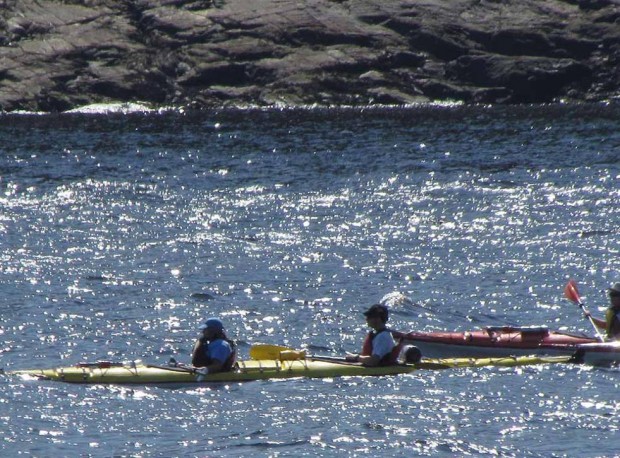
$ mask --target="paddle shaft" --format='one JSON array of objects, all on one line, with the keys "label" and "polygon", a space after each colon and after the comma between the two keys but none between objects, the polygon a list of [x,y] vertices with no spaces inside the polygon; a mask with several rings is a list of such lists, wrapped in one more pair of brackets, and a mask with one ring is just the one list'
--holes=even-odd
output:
[{"label": "paddle shaft", "polygon": [[579,305],[582,310],[584,314],[588,319],[592,325],[598,338],[601,342],[604,342],[604,338],[600,333],[598,329],[598,327],[595,323],[591,315],[587,310],[582,302],[578,302],[577,304]]},{"label": "paddle shaft", "polygon": [[282,361],[287,361],[307,359],[308,360],[331,362],[340,364],[353,365],[360,365],[360,363],[352,361],[347,361],[346,358],[341,357],[337,357],[314,355],[307,355],[304,351],[289,349],[290,350],[281,351],[278,358]]},{"label": "paddle shaft", "polygon": [[[319,361],[334,362],[339,364],[360,366],[361,363],[348,361],[344,358],[324,356],[314,356],[306,355],[305,352],[282,346],[265,344],[255,344],[250,349],[250,356],[254,359],[292,360],[293,359],[307,359]],[[418,369],[447,369],[453,367],[448,364],[440,362],[422,361],[412,365]]]},{"label": "paddle shaft", "polygon": [[173,366],[155,365],[151,364],[147,364],[146,367],[153,368],[170,371],[173,372],[182,372],[195,374],[197,369],[193,367]]},{"label": "paddle shaft", "polygon": [[346,358],[338,357],[325,356],[307,355],[305,351],[297,350],[287,347],[279,345],[263,344],[255,344],[250,349],[250,358],[257,360],[261,360],[262,359],[287,361],[306,359],[311,360],[331,362],[340,364],[351,365],[361,365],[360,363],[346,360]]},{"label": "paddle shaft", "polygon": [[572,301],[576,303],[581,309],[583,313],[590,322],[593,327],[598,338],[602,342],[604,342],[604,338],[600,333],[597,326],[592,317],[590,313],[586,308],[579,295],[578,289],[575,281],[571,279],[566,286],[564,291],[567,298]]}]

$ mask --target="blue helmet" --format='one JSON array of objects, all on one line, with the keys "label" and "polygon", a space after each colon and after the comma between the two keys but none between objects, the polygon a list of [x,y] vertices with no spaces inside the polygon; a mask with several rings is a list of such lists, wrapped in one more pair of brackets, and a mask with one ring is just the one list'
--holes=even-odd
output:
[{"label": "blue helmet", "polygon": [[222,331],[224,328],[223,324],[221,320],[217,318],[208,318],[204,324],[200,326],[200,330],[204,330],[208,328],[214,329],[220,331]]}]

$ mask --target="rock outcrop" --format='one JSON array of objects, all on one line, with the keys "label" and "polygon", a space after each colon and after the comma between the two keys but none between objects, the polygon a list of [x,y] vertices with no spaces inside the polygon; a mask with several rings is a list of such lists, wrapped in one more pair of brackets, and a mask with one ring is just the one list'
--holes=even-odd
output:
[{"label": "rock outcrop", "polygon": [[543,103],[561,100],[596,101],[620,98],[620,0],[421,0],[80,0],[0,0],[0,110],[61,111],[97,102],[146,102],[156,106],[217,107],[235,105],[350,105],[423,103],[438,100],[457,100],[469,103]]}]

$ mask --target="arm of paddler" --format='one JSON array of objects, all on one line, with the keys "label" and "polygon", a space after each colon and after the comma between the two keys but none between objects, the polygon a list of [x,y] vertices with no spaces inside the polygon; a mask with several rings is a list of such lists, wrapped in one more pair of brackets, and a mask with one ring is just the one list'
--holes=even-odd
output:
[{"label": "arm of paddler", "polygon": [[196,367],[199,367],[203,365],[202,362],[204,351],[205,342],[203,342],[203,339],[197,339],[193,346],[191,364]]},{"label": "arm of paddler", "polygon": [[379,356],[375,355],[367,355],[352,354],[348,353],[345,357],[346,361],[353,362],[358,362],[365,366],[373,367],[378,366],[381,360]]},{"label": "arm of paddler", "polygon": [[214,374],[222,371],[223,365],[224,364],[218,361],[219,360],[214,360],[214,362],[208,365],[200,367],[197,367],[196,372],[197,372],[203,375],[212,374]]},{"label": "arm of paddler", "polygon": [[591,312],[586,312],[585,315],[592,320],[592,321],[599,329],[603,329],[604,331],[607,327],[607,324],[605,320],[599,319],[594,317],[589,313]]},{"label": "arm of paddler", "polygon": [[371,367],[378,366],[380,362],[380,357],[376,355],[372,355],[366,356],[360,355],[358,361],[363,364],[362,365]]}]

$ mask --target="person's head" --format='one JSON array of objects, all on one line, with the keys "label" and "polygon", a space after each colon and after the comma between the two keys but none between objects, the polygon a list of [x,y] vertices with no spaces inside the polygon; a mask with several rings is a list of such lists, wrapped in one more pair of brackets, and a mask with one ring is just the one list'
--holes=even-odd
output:
[{"label": "person's head", "polygon": [[217,318],[210,318],[199,328],[203,331],[203,336],[208,340],[212,340],[217,337],[223,335],[224,331],[224,327],[222,321]]},{"label": "person's head", "polygon": [[611,306],[615,308],[620,308],[620,282],[616,282],[609,288],[608,293],[610,298]]},{"label": "person's head", "polygon": [[389,314],[387,307],[381,304],[373,304],[368,310],[364,312],[368,325],[374,329],[380,329],[384,327],[388,320]]}]

